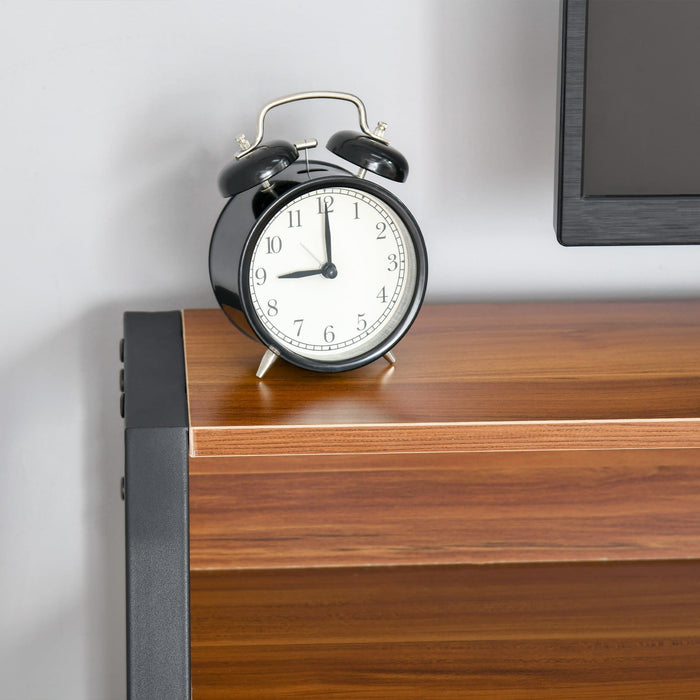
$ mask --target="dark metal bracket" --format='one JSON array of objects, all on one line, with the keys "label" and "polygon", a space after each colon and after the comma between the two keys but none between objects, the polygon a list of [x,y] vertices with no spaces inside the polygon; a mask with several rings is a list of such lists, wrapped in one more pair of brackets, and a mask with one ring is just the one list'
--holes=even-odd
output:
[{"label": "dark metal bracket", "polygon": [[132,700],[191,700],[189,598],[188,453],[188,417],[181,313],[176,311],[151,313],[127,312],[124,316],[122,407],[125,420],[125,475],[123,489],[125,501],[126,546],[127,685],[127,699]]}]

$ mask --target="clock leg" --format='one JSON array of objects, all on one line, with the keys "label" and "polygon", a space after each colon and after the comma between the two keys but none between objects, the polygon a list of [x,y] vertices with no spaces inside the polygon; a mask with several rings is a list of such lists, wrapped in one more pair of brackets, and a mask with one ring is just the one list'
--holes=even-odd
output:
[{"label": "clock leg", "polygon": [[392,352],[390,351],[383,355],[383,356],[386,361],[390,364],[392,365],[396,363],[396,359]]},{"label": "clock leg", "polygon": [[256,373],[256,377],[262,378],[268,370],[277,359],[278,355],[273,349],[268,348],[262,358],[260,364]]}]

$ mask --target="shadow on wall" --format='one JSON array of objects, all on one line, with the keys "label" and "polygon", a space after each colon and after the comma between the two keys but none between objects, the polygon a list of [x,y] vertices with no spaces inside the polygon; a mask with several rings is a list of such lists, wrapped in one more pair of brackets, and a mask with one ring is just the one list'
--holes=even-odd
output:
[{"label": "shadow on wall", "polygon": [[82,695],[76,667],[83,665],[81,657],[86,620],[93,612],[85,609],[81,554],[84,532],[82,511],[81,460],[75,427],[81,422],[80,321],[68,325],[2,367],[0,374],[0,423],[4,432],[0,444],[0,589],[4,603],[0,627],[0,662],[3,697],[29,699],[46,697],[50,691],[43,678],[49,678],[60,694]]},{"label": "shadow on wall", "polygon": [[[125,142],[116,149],[106,177],[111,182],[120,183],[109,203],[110,211],[105,212],[106,228],[98,254],[104,257],[103,267],[112,274],[119,269],[124,270],[124,290],[145,289],[172,290],[173,299],[180,298],[183,293],[197,294],[201,304],[213,306],[208,277],[208,248],[212,230],[225,201],[218,191],[217,180],[219,172],[235,150],[234,136],[218,138],[207,132],[203,134],[203,126],[211,123],[205,105],[199,105],[195,95],[176,95],[167,100],[159,99],[133,120]],[[177,118],[163,119],[163,115],[178,114]]]},{"label": "shadow on wall", "polygon": [[123,473],[123,425],[120,418],[118,373],[120,366],[118,344],[120,338],[122,307],[115,305],[95,309],[81,318],[77,334],[80,339],[78,375],[82,390],[82,404],[85,417],[82,427],[82,464],[84,552],[84,604],[87,610],[85,635],[86,641],[87,697],[125,697],[125,641],[124,504],[121,498],[120,484]]},{"label": "shadow on wall", "polygon": [[15,589],[15,605],[6,612],[4,623],[15,616],[12,634],[2,634],[3,648],[3,697],[27,699],[53,697],[115,698],[124,696],[124,518],[119,492],[122,458],[117,385],[116,310],[100,309],[82,316],[33,348],[0,375],[0,390],[4,396],[2,422],[8,432],[0,444],[0,490],[2,521],[0,532],[5,582]]}]

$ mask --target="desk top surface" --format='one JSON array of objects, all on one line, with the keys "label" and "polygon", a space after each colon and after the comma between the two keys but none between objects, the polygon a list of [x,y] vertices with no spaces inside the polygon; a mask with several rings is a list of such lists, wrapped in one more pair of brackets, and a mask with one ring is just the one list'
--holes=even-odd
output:
[{"label": "desk top surface", "polygon": [[254,375],[264,347],[239,333],[218,309],[184,311],[184,329],[191,435],[194,454],[205,455],[259,453],[261,441],[269,454],[516,449],[557,449],[557,445],[577,448],[638,447],[700,447],[700,301],[676,302],[477,304],[425,305],[409,333],[395,348],[397,363],[393,368],[382,359],[358,370],[339,374],[317,374],[278,361],[261,381]]}]

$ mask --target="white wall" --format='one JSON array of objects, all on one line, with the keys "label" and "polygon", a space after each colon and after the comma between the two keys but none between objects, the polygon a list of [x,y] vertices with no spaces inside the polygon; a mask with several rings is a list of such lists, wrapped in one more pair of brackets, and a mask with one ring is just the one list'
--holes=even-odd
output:
[{"label": "white wall", "polygon": [[[558,0],[443,0],[207,2],[46,1],[0,3],[0,236],[0,314],[4,331],[0,348],[0,695],[9,700],[122,698],[124,694],[123,509],[118,490],[123,465],[122,426],[118,415],[117,348],[123,311],[215,305],[208,283],[207,248],[211,228],[223,203],[214,185],[240,131],[253,132],[258,110],[269,99],[303,89],[354,91],[366,101],[369,119],[389,121],[389,138],[408,157],[412,167],[408,183],[393,188],[416,213],[425,234],[431,262],[430,301],[666,297],[697,297],[700,292],[700,247],[571,249],[558,247],[552,227],[556,51]],[[335,130],[355,127],[357,116],[349,105],[308,103],[270,113],[270,134],[294,140],[315,135],[323,142]]]}]

